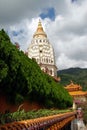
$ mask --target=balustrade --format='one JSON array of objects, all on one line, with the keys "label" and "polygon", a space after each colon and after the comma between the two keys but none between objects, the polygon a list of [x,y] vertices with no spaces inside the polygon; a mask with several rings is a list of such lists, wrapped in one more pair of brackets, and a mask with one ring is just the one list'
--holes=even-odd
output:
[{"label": "balustrade", "polygon": [[43,117],[35,119],[23,121],[21,121],[10,123],[0,126],[0,130],[59,130],[65,126],[75,118],[75,116],[76,112],[69,112],[67,113],[56,115],[45,117]]}]

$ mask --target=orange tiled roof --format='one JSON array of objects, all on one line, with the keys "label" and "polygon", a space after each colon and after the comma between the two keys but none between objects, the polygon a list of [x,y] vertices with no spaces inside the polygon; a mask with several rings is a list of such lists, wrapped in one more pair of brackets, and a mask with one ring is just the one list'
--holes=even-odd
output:
[{"label": "orange tiled roof", "polygon": [[64,88],[69,91],[71,90],[72,91],[77,91],[82,90],[82,87],[80,85],[76,84],[74,84],[71,80],[71,83]]},{"label": "orange tiled roof", "polygon": [[69,92],[69,94],[72,96],[87,96],[87,91],[85,92],[86,91],[82,91],[82,87],[80,85],[76,84],[74,84],[71,80],[71,83],[64,88]]},{"label": "orange tiled roof", "polygon": [[68,93],[72,96],[87,96],[87,90],[86,92],[82,91],[72,91],[74,92],[70,92]]}]

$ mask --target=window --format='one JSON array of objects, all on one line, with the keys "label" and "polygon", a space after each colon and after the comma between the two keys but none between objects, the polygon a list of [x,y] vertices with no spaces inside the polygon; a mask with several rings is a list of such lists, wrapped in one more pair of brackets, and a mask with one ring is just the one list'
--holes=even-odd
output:
[{"label": "window", "polygon": [[42,50],[40,50],[40,53],[42,53]]},{"label": "window", "polygon": [[50,70],[50,74],[52,75],[52,70]]},{"label": "window", "polygon": [[36,40],[36,43],[38,43],[38,40]]},{"label": "window", "polygon": [[48,62],[48,57],[46,60],[47,64]]},{"label": "window", "polygon": [[41,39],[40,42],[42,42]]}]

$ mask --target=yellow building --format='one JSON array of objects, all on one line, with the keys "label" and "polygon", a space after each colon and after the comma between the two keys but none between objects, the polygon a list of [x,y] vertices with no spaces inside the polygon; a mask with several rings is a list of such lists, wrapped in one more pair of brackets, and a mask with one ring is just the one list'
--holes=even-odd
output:
[{"label": "yellow building", "polygon": [[85,102],[87,99],[87,91],[83,91],[81,86],[77,84],[74,84],[71,80],[71,83],[65,87],[65,88],[73,98],[74,102],[78,104],[79,103]]}]

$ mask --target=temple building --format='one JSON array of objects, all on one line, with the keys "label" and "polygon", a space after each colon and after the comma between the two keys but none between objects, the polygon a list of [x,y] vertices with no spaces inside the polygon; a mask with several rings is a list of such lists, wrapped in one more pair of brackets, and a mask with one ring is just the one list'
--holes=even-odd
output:
[{"label": "temple building", "polygon": [[40,20],[39,19],[38,26],[35,33],[34,34],[30,45],[28,49],[28,57],[32,59],[35,59],[39,66],[40,66],[41,70],[53,77],[55,77],[56,80],[57,76],[57,68],[55,62],[55,57],[53,48],[49,41],[47,37],[47,35],[44,30],[42,26],[42,24]]},{"label": "temple building", "polygon": [[87,101],[87,91],[83,91],[81,86],[77,84],[74,84],[71,80],[71,83],[65,87],[65,88],[73,98],[73,99],[76,104],[81,103]]}]

